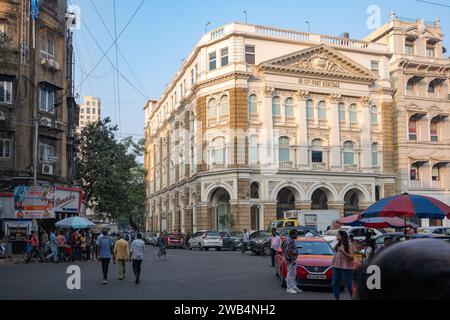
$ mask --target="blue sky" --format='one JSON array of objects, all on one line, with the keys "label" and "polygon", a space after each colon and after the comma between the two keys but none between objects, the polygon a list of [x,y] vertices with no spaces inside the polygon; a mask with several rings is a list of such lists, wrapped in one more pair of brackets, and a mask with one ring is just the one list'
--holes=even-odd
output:
[{"label": "blue sky", "polygon": [[[119,48],[131,68],[131,71],[119,53],[119,71],[144,94],[139,93],[120,77],[120,131],[122,136],[133,134],[136,139],[143,136],[144,117],[143,108],[146,98],[159,98],[165,86],[176,72],[183,59],[188,56],[204,31],[206,22],[211,21],[210,30],[230,22],[239,21],[244,22],[243,10],[248,11],[248,23],[267,25],[297,30],[308,31],[308,27],[305,21],[310,21],[311,32],[334,35],[349,31],[351,38],[362,38],[371,32],[366,25],[368,5],[379,5],[383,24],[388,20],[388,13],[392,10],[402,17],[417,18],[433,21],[435,17],[440,17],[443,31],[447,36],[444,46],[450,49],[450,24],[447,18],[450,14],[450,8],[421,3],[415,0],[347,0],[335,1],[271,0],[147,0],[129,26],[118,41]],[[91,1],[95,4],[111,33],[114,34],[113,0],[71,0],[71,4],[79,5],[84,23],[79,30],[75,30],[76,60],[76,87],[80,97],[91,95],[100,97],[103,102],[103,117],[110,116],[114,122],[119,123],[119,108],[114,105],[114,73],[110,63],[105,59],[85,82],[80,86],[83,73],[89,73],[103,54],[89,33],[90,31],[105,51],[113,42],[92,6]],[[142,0],[116,0],[117,22],[117,33],[123,28]],[[115,49],[107,54],[111,61],[115,64]],[[429,0],[450,6],[450,0]]]}]

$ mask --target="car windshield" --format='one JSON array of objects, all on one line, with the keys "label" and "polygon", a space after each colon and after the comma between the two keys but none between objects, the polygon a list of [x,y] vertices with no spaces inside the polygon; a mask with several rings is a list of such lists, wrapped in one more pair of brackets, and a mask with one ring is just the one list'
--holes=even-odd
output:
[{"label": "car windshield", "polygon": [[219,237],[222,235],[217,231],[210,231],[206,232],[206,235],[209,236],[215,236]]},{"label": "car windshield", "polygon": [[301,255],[330,255],[330,256],[334,255],[334,253],[331,247],[327,242],[309,241],[300,241],[296,243],[298,249],[298,253]]}]

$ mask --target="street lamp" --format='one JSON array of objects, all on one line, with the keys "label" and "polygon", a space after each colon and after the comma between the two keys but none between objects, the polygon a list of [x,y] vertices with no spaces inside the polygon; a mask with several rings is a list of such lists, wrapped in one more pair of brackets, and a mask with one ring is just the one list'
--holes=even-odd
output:
[{"label": "street lamp", "polygon": [[206,23],[205,26],[205,33],[209,32],[207,31],[208,27],[211,23],[211,21],[210,21]]},{"label": "street lamp", "polygon": [[310,33],[310,22],[309,21],[305,21],[305,22],[308,26],[308,33]]},{"label": "street lamp", "polygon": [[245,24],[247,24],[247,19],[248,21],[247,17],[248,18],[247,12],[245,9],[243,12],[245,16]]}]

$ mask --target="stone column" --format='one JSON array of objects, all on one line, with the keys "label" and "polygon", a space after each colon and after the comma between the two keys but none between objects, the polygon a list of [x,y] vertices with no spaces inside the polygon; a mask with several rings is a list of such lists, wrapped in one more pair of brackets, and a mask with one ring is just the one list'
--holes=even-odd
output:
[{"label": "stone column", "polygon": [[263,99],[263,103],[262,110],[258,110],[260,114],[260,118],[263,123],[261,140],[264,148],[261,148],[260,155],[261,165],[264,167],[272,166],[276,165],[275,161],[275,157],[273,145],[273,128],[272,105],[272,99],[274,91],[274,88],[269,87],[265,87],[262,93]]},{"label": "stone column", "polygon": [[196,209],[196,230],[203,230],[208,229],[209,224],[208,217],[208,205],[209,204],[201,202],[195,209]]},{"label": "stone column", "polygon": [[306,102],[309,95],[309,92],[303,90],[299,90],[295,95],[297,102],[295,110],[295,117],[298,124],[297,132],[298,142],[299,147],[297,156],[298,162],[297,162],[299,167],[308,166],[309,164],[308,139],[308,131],[306,115]]},{"label": "stone column", "polygon": [[361,138],[362,150],[360,163],[361,165],[361,171],[366,172],[370,172],[374,170],[372,170],[371,147],[371,130],[370,107],[370,97],[362,97],[359,101],[362,109],[362,113],[361,132],[362,130]]},{"label": "stone column", "polygon": [[276,210],[277,206],[276,202],[274,203],[269,202],[265,202],[261,205],[263,206],[264,214],[264,229],[268,228],[269,224],[273,221],[276,220]]},{"label": "stone column", "polygon": [[328,209],[331,210],[336,210],[340,212],[341,217],[344,217],[344,202],[342,201],[329,201],[328,204]]},{"label": "stone column", "polygon": [[337,94],[332,94],[328,97],[327,101],[329,105],[329,109],[330,111],[328,116],[330,129],[330,147],[331,145],[329,156],[329,166],[332,171],[343,166],[341,164],[340,132],[340,128],[338,108],[338,104],[342,96]]}]

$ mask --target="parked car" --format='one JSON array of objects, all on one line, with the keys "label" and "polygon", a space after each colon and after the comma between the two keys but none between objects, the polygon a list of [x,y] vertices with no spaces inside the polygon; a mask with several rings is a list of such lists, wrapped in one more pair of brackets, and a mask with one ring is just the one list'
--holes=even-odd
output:
[{"label": "parked car", "polygon": [[270,255],[270,238],[271,234],[267,231],[261,230],[262,231],[257,231],[253,232],[250,236],[249,243],[249,249],[254,253],[257,255]]},{"label": "parked car", "polygon": [[377,229],[373,229],[362,227],[358,227],[342,226],[340,229],[330,230],[326,232],[323,236],[324,239],[330,243],[336,240],[339,230],[343,230],[347,232],[348,235],[353,235],[355,241],[357,241],[364,240],[366,232],[368,231],[373,232],[374,236],[378,236],[383,234],[384,233]]},{"label": "parked car", "polygon": [[[296,279],[300,286],[320,286],[331,287],[333,272],[330,265],[335,253],[328,242],[321,238],[306,238],[302,237],[297,239],[296,243],[299,253],[297,260],[298,265]],[[287,268],[284,256],[281,249],[277,251],[275,268],[277,278],[278,276],[282,287],[286,287]]]},{"label": "parked car", "polygon": [[185,235],[180,233],[174,232],[173,233],[169,233],[165,235],[165,240],[167,249],[168,248],[185,248]]},{"label": "parked car", "polygon": [[143,238],[142,238],[146,245],[151,245],[152,243],[152,238],[156,236],[156,234],[148,232],[145,232],[143,236]]},{"label": "parked car", "polygon": [[200,248],[201,252],[203,250],[207,251],[211,248],[215,248],[216,250],[220,250],[223,246],[223,242],[222,237],[219,231],[215,230],[205,230],[194,233],[188,242],[188,247],[191,251],[194,248]]},{"label": "parked car", "polygon": [[221,234],[223,241],[223,248],[227,248],[230,250],[234,251],[239,248],[242,248],[243,244],[243,236],[244,236],[243,232],[237,231],[231,232],[227,232],[223,231],[225,232],[221,232]]},{"label": "parked car", "polygon": [[418,229],[418,233],[435,234],[450,235],[450,227],[424,227]]}]

